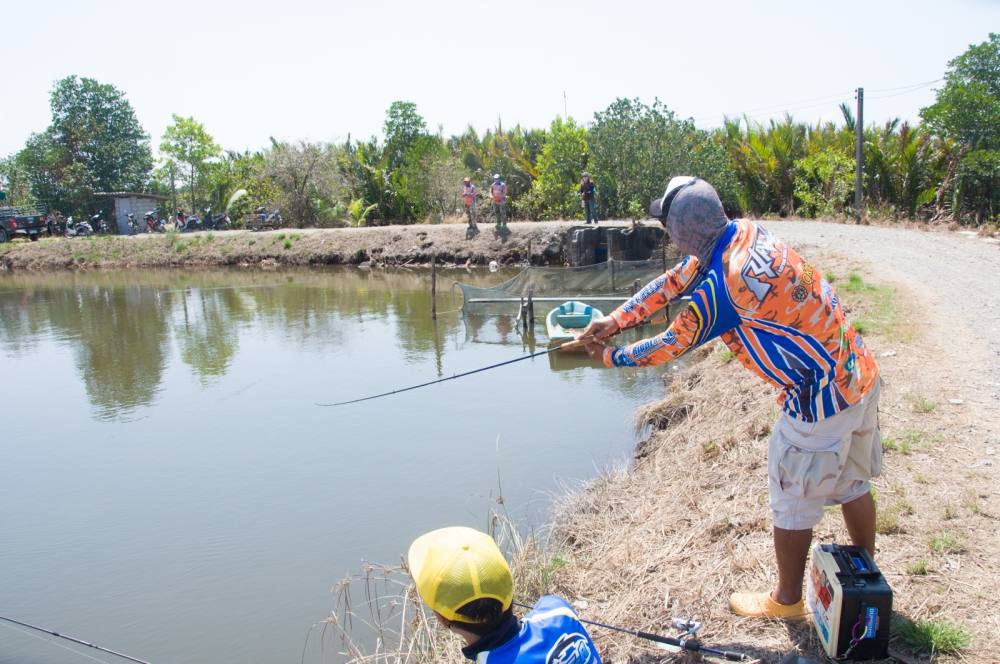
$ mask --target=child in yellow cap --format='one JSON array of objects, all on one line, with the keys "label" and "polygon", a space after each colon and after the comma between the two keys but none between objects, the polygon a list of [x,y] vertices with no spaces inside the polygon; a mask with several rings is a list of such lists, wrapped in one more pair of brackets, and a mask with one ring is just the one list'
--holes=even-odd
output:
[{"label": "child in yellow cap", "polygon": [[512,610],[513,580],[510,568],[493,539],[484,533],[466,527],[448,527],[429,532],[413,542],[408,551],[408,565],[420,596],[433,611],[443,626],[461,636],[467,644],[462,650],[466,658],[482,664],[602,664],[592,641],[570,605],[564,599],[554,596],[543,596],[523,619],[518,620]]}]

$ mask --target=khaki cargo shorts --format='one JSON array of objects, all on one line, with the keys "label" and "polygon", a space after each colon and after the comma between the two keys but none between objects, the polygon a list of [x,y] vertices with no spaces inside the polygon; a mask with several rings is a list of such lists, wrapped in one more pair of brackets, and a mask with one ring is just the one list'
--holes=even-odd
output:
[{"label": "khaki cargo shorts", "polygon": [[878,422],[879,380],[861,401],[833,416],[813,423],[806,423],[782,413],[775,426],[769,443],[768,466],[770,501],[775,527],[790,530],[809,530],[820,522],[825,506],[849,503],[870,491],[870,478],[880,475],[882,466],[882,448]]}]

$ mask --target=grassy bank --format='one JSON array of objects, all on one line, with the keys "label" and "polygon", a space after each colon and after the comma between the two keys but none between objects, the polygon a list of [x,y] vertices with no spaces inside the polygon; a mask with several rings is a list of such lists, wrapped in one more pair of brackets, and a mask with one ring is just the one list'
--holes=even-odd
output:
[{"label": "grassy bank", "polygon": [[[584,489],[565,496],[557,508],[551,542],[563,563],[553,575],[556,590],[586,601],[586,616],[652,631],[667,629],[671,616],[694,616],[705,622],[704,640],[773,661],[793,649],[817,657],[821,650],[811,626],[745,620],[729,613],[726,602],[731,591],[770,589],[775,579],[767,489],[766,449],[772,423],[779,414],[773,392],[736,364],[721,342],[700,351],[702,359],[686,371],[667,373],[667,398],[639,409],[639,424],[653,431],[638,447],[632,467],[608,473]],[[878,509],[877,560],[895,592],[894,652],[907,661],[993,661],[998,642],[996,630],[982,618],[994,614],[997,554],[993,532],[998,512],[990,475],[975,464],[956,465],[949,432],[961,427],[966,416],[921,378],[920,366],[933,358],[933,350],[914,325],[914,300],[891,285],[865,282],[855,264],[825,256],[818,263],[835,266],[830,275],[878,359],[885,382],[880,415],[886,455],[884,474],[873,482]],[[608,660],[628,660],[645,648],[631,639],[602,634],[599,645]],[[850,542],[838,509],[832,508],[817,528],[815,541]]]},{"label": "grassy bank", "polygon": [[[686,369],[666,371],[666,397],[638,409],[637,426],[645,435],[629,465],[613,469],[557,500],[551,530],[543,537],[524,541],[503,531],[508,548],[516,551],[514,563],[519,597],[527,600],[547,591],[561,594],[574,603],[582,617],[654,632],[671,633],[672,617],[692,617],[706,624],[700,635],[709,644],[774,662],[793,651],[823,659],[812,625],[750,620],[731,615],[727,603],[731,591],[770,589],[775,579],[767,485],[766,445],[778,411],[774,392],[737,364],[721,342],[696,351],[699,359]],[[988,465],[956,454],[953,433],[966,425],[970,416],[925,378],[921,368],[935,359],[934,341],[922,337],[915,327],[918,301],[892,284],[867,282],[857,264],[832,256],[816,256],[836,284],[853,320],[859,321],[882,369],[881,425],[886,453],[883,475],[873,482],[879,512],[876,559],[896,594],[891,653],[902,662],[992,662],[999,646],[995,601],[1000,585],[995,571],[1000,563],[994,535],[1000,507]],[[397,576],[399,596],[412,612],[399,614],[407,647],[401,651],[389,648],[375,658],[354,652],[356,662],[455,661],[457,643],[425,620],[409,620],[420,605],[405,594],[406,576]],[[688,661],[630,637],[593,629],[592,634],[606,662]],[[838,509],[832,508],[815,531],[815,542],[850,542]],[[344,626],[342,614],[333,620],[335,631]]]},{"label": "grassy bank", "polygon": [[521,262],[530,255],[533,264],[562,264],[565,235],[575,222],[546,222],[542,223],[511,223],[509,235],[495,236],[492,226],[482,225],[479,235],[467,237],[465,225],[454,224],[401,226],[343,229],[313,229],[258,232],[236,231],[125,236],[107,236],[84,238],[43,238],[37,242],[19,241],[0,245],[0,269],[13,270],[97,269],[226,266],[265,267],[283,265],[348,265],[395,266],[428,264],[435,256],[440,263],[484,265],[494,260],[501,264]]}]

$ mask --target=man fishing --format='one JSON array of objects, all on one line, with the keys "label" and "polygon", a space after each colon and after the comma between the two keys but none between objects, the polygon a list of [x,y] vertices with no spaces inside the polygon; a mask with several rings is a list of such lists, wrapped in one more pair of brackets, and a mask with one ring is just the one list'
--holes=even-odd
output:
[{"label": "man fishing", "polygon": [[[609,367],[656,365],[666,363],[719,336],[742,364],[779,389],[783,411],[773,429],[768,452],[769,489],[778,580],[772,591],[735,593],[730,598],[731,610],[742,616],[797,619],[807,614],[802,599],[803,574],[814,528],[822,518],[824,506],[839,504],[852,542],[875,553],[875,506],[870,493],[870,479],[881,472],[882,451],[877,420],[879,369],[860,336],[847,319],[839,299],[820,271],[760,225],[748,220],[729,221],[713,186],[695,177],[673,177],[663,196],[652,203],[649,214],[661,221],[685,257],[678,265],[650,283],[614,312],[590,324],[580,337],[588,341],[588,352]],[[663,334],[625,346],[606,346],[604,342],[618,331],[635,325],[671,301],[688,293],[692,301]]]},{"label": "man fishing", "polygon": [[544,595],[520,621],[513,613],[513,579],[509,566],[493,539],[484,533],[466,527],[447,527],[430,532],[413,541],[408,552],[408,567],[421,598],[431,608],[442,625],[462,638],[467,644],[462,650],[465,657],[478,663],[507,664],[601,664],[601,660],[592,641],[570,605],[563,598]]}]

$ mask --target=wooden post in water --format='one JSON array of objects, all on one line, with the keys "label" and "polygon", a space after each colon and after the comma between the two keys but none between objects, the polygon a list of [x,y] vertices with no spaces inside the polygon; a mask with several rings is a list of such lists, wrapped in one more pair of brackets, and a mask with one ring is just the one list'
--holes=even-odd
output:
[{"label": "wooden post in water", "polygon": [[431,290],[432,302],[432,319],[436,319],[436,252],[432,256]]},{"label": "wooden post in water", "polygon": [[640,281],[639,279],[635,279],[633,282],[631,295],[633,296],[640,290],[641,286]]},{"label": "wooden post in water", "polygon": [[520,305],[518,317],[520,320],[523,329],[526,333],[528,326],[527,317],[527,307],[526,302],[523,296],[520,299]]},{"label": "wooden post in water", "polygon": [[533,326],[535,321],[534,310],[533,291],[533,287],[529,287],[527,303],[528,315],[529,322]]},{"label": "wooden post in water", "polygon": [[529,267],[532,263],[532,240],[529,236],[527,246],[527,263]]},{"label": "wooden post in water", "polygon": [[608,256],[611,275],[611,289],[613,293],[616,289],[616,278],[614,260],[614,256],[615,234],[611,232],[613,230],[609,228],[608,241]]}]

